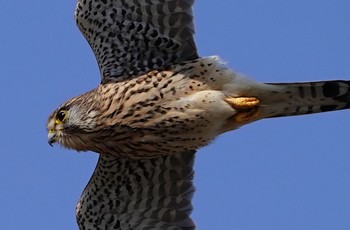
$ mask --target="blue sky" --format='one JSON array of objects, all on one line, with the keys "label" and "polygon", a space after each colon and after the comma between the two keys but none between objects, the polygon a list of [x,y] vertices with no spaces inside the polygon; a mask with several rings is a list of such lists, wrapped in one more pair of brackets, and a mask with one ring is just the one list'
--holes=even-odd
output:
[{"label": "blue sky", "polygon": [[[76,27],[73,18],[75,0],[47,1],[32,0],[2,1],[0,9],[0,19],[2,26],[0,41],[0,68],[2,80],[0,86],[1,118],[0,205],[0,225],[2,229],[48,229],[52,230],[77,229],[74,213],[75,205],[95,166],[97,153],[78,153],[57,147],[51,148],[47,143],[45,125],[48,114],[66,99],[93,88],[99,83],[98,68],[91,50]],[[195,184],[198,189],[195,195],[193,216],[200,230],[223,229],[248,230],[281,229],[350,229],[350,177],[349,120],[350,110],[331,113],[260,121],[220,137],[197,153]],[[227,62],[228,66],[259,81],[268,82],[290,82],[333,79],[350,79],[350,2],[346,0],[302,0],[269,1],[249,0],[219,0],[215,1],[198,1],[195,7],[197,44],[200,54],[204,56],[218,54]]]}]

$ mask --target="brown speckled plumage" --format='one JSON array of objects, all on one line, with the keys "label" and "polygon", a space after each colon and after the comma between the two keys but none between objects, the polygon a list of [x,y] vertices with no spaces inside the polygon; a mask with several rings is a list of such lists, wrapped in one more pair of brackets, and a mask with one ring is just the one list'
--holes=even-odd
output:
[{"label": "brown speckled plumage", "polygon": [[191,199],[194,192],[194,188],[192,183],[193,173],[194,152],[186,152],[176,155],[157,158],[150,160],[145,160],[131,161],[127,159],[113,157],[105,155],[101,155],[96,169],[91,179],[85,189],[80,199],[76,209],[77,221],[81,229],[181,229],[185,229],[189,230],[194,229],[194,224],[189,216],[192,210]]},{"label": "brown speckled plumage", "polygon": [[77,6],[75,14],[77,24],[92,48],[97,58],[103,79],[115,78],[124,79],[128,79],[139,75],[151,70],[187,60],[192,60],[198,58],[193,38],[194,28],[192,17],[192,5],[194,0],[110,0],[88,0],[79,0]]},{"label": "brown speckled plumage", "polygon": [[199,58],[193,41],[192,0],[78,0],[77,8],[75,13],[77,24],[95,53],[101,72],[101,84],[91,91],[67,101],[52,113],[48,120],[49,144],[56,142],[65,147],[79,151],[93,151],[99,153],[100,157],[93,176],[85,189],[77,206],[77,218],[80,229],[194,229],[194,225],[190,217],[191,209],[191,199],[194,191],[192,169],[195,151],[200,147],[206,145],[218,135],[263,118],[308,114],[350,108],[350,81],[328,81],[320,82],[268,84],[255,82],[226,68],[218,57]]}]

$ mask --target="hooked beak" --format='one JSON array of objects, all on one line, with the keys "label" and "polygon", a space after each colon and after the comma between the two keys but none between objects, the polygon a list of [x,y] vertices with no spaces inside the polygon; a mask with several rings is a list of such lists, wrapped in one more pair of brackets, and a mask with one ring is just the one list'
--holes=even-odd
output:
[{"label": "hooked beak", "polygon": [[48,134],[48,144],[52,147],[53,147],[53,143],[55,143],[57,141],[55,132],[52,130],[50,130]]}]

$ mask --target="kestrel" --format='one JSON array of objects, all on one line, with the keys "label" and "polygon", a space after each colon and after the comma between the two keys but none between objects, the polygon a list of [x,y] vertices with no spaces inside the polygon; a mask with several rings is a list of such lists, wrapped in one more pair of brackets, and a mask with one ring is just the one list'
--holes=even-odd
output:
[{"label": "kestrel", "polygon": [[76,211],[77,221],[80,229],[194,229],[195,225],[189,216],[192,210],[191,201],[194,190],[192,182],[194,156],[197,149],[210,143],[216,136],[255,121],[266,118],[308,114],[350,108],[350,81],[333,81],[271,84],[255,82],[227,68],[218,57],[198,57],[193,37],[194,31],[192,8],[194,0],[78,0],[75,15],[77,25],[94,51],[101,74],[101,84],[94,89],[82,95],[70,99],[57,108],[49,117],[47,126],[49,144],[58,143],[67,148],[79,151],[93,151],[100,154],[96,168],[77,205]]}]

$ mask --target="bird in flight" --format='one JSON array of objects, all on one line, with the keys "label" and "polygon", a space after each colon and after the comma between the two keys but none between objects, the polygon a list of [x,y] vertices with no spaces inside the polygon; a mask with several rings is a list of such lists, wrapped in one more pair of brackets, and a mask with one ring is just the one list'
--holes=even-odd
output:
[{"label": "bird in flight", "polygon": [[350,108],[350,82],[346,80],[297,83],[260,83],[249,79],[227,68],[218,56],[202,57],[198,55],[193,36],[194,30],[192,8],[194,0],[78,0],[75,12],[76,23],[94,52],[98,63],[101,75],[101,82],[95,89],[68,100],[51,113],[48,119],[47,127],[49,144],[57,143],[67,148],[79,151],[93,151],[99,153],[99,160],[95,170],[76,207],[76,217],[80,229],[195,229],[195,225],[190,217],[192,208],[191,199],[194,191],[193,180],[193,163],[196,150],[210,143],[216,136],[261,119],[316,113]]}]

